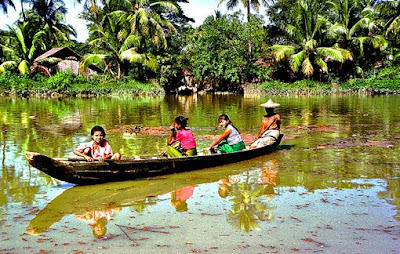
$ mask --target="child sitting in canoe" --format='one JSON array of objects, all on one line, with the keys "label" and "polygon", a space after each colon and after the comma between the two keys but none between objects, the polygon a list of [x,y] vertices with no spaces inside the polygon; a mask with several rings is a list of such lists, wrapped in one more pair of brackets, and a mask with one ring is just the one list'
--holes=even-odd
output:
[{"label": "child sitting in canoe", "polygon": [[245,144],[240,135],[238,130],[237,129],[232,123],[229,118],[226,114],[221,114],[223,115],[220,115],[218,120],[220,124],[220,126],[225,128],[225,130],[223,134],[209,146],[209,148],[213,148],[216,144],[218,150],[224,153],[228,153],[242,150],[246,148]]},{"label": "child sitting in canoe", "polygon": [[[196,144],[195,139],[191,130],[186,129],[187,123],[188,118],[181,116],[177,116],[174,121],[170,128],[171,132],[168,138],[167,145],[168,145],[166,150],[168,157],[172,157],[191,156],[197,155]],[[177,142],[181,143],[177,147],[173,144],[178,144]]]},{"label": "child sitting in canoe", "polygon": [[113,154],[112,149],[108,142],[104,138],[106,134],[104,129],[100,126],[96,126],[91,129],[91,133],[92,141],[85,143],[80,144],[80,146],[74,150],[74,154],[84,157],[89,162],[96,160],[100,161],[104,161],[105,159],[120,160],[121,155],[118,153]]}]

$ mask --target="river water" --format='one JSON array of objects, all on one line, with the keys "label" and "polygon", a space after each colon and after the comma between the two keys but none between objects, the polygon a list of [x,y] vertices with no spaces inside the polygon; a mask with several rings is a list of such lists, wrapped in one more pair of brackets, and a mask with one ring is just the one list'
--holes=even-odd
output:
[{"label": "river water", "polygon": [[166,129],[179,114],[189,117],[188,126],[193,130],[199,148],[207,147],[222,130],[217,128],[219,115],[226,112],[248,143],[259,130],[264,111],[259,105],[270,98],[227,95],[198,95],[131,98],[68,99],[28,99],[0,98],[0,161],[0,253],[108,253],[112,251],[139,251],[147,253],[244,253],[308,253],[312,252],[335,253],[400,253],[400,96],[394,96],[277,96],[272,99],[282,105],[275,111],[281,115],[284,140],[276,152],[253,160],[209,169],[138,180],[89,186],[77,186],[54,179],[29,166],[24,157],[26,151],[38,152],[53,157],[74,157],[72,150],[81,143],[90,140],[90,129],[95,125],[103,126],[114,152],[118,151],[125,157],[157,154],[164,149],[168,133]]}]

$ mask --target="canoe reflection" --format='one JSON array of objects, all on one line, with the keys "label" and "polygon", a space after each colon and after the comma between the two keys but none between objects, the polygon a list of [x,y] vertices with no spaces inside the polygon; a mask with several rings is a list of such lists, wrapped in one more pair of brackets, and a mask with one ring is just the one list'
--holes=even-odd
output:
[{"label": "canoe reflection", "polygon": [[[257,223],[248,221],[257,219],[270,220],[271,216],[267,214],[271,206],[264,204],[262,200],[257,199],[262,195],[271,194],[271,184],[262,184],[260,180],[260,161],[249,161],[227,166],[204,170],[188,172],[140,180],[109,183],[90,186],[78,186],[68,189],[54,199],[33,218],[26,229],[26,233],[33,235],[39,235],[46,231],[55,223],[61,220],[64,216],[72,214],[76,218],[84,221],[92,228],[94,237],[103,237],[107,231],[107,226],[112,218],[124,207],[128,207],[135,212],[144,211],[148,206],[157,205],[158,201],[157,197],[169,193],[171,204],[177,212],[188,211],[187,200],[193,197],[195,186],[200,184],[217,182],[221,178],[220,190],[225,183],[228,191],[220,196],[226,195],[232,203],[232,209],[230,217],[240,217],[243,213],[247,218],[247,222],[240,220],[240,228],[249,231]],[[256,168],[256,170],[247,170]]]}]

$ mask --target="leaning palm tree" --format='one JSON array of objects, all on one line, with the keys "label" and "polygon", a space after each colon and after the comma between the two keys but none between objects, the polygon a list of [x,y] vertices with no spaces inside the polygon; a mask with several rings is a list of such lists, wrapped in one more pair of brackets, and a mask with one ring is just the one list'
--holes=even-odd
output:
[{"label": "leaning palm tree", "polygon": [[7,60],[3,62],[0,66],[0,73],[9,70],[17,68],[21,74],[25,74],[29,72],[32,62],[39,48],[44,51],[47,48],[43,40],[46,31],[40,31],[34,34],[33,37],[30,37],[29,32],[31,29],[29,22],[24,22],[22,23],[17,23],[16,27],[9,26],[9,35],[7,44],[0,44],[4,55]]},{"label": "leaning palm tree", "polygon": [[301,72],[305,77],[309,77],[313,75],[317,66],[321,72],[328,73],[328,61],[337,61],[342,63],[348,60],[353,60],[351,52],[338,46],[330,47],[323,47],[319,45],[320,41],[317,37],[321,36],[321,30],[326,23],[326,19],[322,15],[323,8],[317,0],[298,0],[291,11],[289,12],[293,14],[294,23],[281,28],[285,33],[287,37],[287,41],[285,45],[273,45],[271,48],[275,61],[278,63],[284,60],[288,60],[291,68],[294,73],[299,72],[301,66]]}]

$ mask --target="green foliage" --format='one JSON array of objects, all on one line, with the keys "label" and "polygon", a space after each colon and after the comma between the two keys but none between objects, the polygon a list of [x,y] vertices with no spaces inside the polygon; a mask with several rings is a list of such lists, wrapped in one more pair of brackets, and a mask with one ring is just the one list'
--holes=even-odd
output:
[{"label": "green foliage", "polygon": [[194,33],[186,53],[190,60],[191,66],[196,79],[201,83],[205,83],[210,86],[218,90],[230,90],[245,82],[250,81],[254,78],[253,74],[257,72],[257,68],[249,58],[248,51],[248,41],[252,35],[254,43],[252,44],[253,51],[252,55],[258,57],[261,48],[261,44],[266,35],[262,27],[263,20],[256,16],[251,16],[250,22],[243,22],[243,15],[239,12],[229,15],[222,15],[218,11],[215,16],[211,16],[207,17],[204,23]]},{"label": "green foliage", "polygon": [[8,73],[0,75],[0,94],[6,95],[9,94],[13,94],[19,96],[38,96],[45,95],[68,96],[82,96],[86,97],[101,96],[118,96],[125,95],[127,96],[143,94],[162,94],[163,92],[161,88],[150,82],[141,82],[133,80],[123,80],[116,81],[112,78],[94,75],[89,77],[77,76],[73,75],[72,72],[60,72],[49,78],[40,74],[32,75],[34,74],[19,76]]}]

